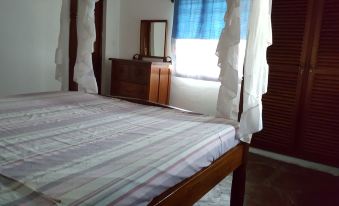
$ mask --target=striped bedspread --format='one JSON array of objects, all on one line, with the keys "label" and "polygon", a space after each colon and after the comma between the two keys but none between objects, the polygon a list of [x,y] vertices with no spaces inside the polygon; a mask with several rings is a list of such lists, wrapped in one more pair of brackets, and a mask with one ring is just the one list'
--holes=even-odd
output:
[{"label": "striped bedspread", "polygon": [[190,114],[171,109],[136,104],[116,99],[74,92],[55,92],[16,96],[0,99],[0,205],[147,205],[152,199],[171,187],[205,167],[238,143],[235,137],[235,128],[229,120],[213,118],[208,116]]}]

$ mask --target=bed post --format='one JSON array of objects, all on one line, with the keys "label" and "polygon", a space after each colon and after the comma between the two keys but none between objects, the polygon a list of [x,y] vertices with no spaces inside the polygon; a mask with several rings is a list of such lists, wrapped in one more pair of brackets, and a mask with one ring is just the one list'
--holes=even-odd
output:
[{"label": "bed post", "polygon": [[233,171],[233,176],[231,192],[231,198],[230,205],[233,206],[243,206],[245,193],[246,174],[247,158],[249,150],[249,144],[243,142],[244,146],[242,163],[237,169]]},{"label": "bed post", "polygon": [[[247,160],[249,151],[249,144],[243,142],[242,144],[244,145],[243,150],[243,154],[242,163],[237,169],[233,171],[233,175],[231,193],[230,205],[233,206],[243,206],[244,202],[245,191],[246,175]],[[239,109],[238,118],[239,124],[241,119],[241,115],[243,111],[243,107],[240,105],[243,105],[244,93],[244,79],[242,79],[241,84],[240,94]]]}]

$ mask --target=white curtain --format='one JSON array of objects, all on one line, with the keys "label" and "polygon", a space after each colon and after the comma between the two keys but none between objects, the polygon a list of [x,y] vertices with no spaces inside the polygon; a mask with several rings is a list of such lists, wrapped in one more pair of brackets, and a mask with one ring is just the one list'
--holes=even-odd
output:
[{"label": "white curtain", "polygon": [[241,84],[243,73],[243,63],[245,46],[243,41],[241,44],[240,5],[240,0],[227,0],[227,12],[225,16],[225,27],[221,35],[217,49],[217,55],[219,59],[218,63],[221,69],[219,79],[221,83],[217,104],[217,112],[216,116],[234,120],[237,120],[238,116]]},{"label": "white curtain", "polygon": [[61,90],[66,91],[68,90],[69,86],[69,38],[70,16],[70,1],[68,0],[62,0],[62,4],[60,18],[60,30],[58,43],[58,47],[56,51],[55,57],[56,69],[55,75],[55,79],[61,82]]},{"label": "white curtain", "polygon": [[[94,14],[95,4],[98,0],[78,0],[77,32],[78,41],[77,56],[74,72],[74,81],[78,83],[78,87],[79,91],[84,91],[88,93],[98,93],[98,89],[96,80],[94,74],[92,60],[93,47],[96,37],[95,22],[95,18]],[[56,69],[55,78],[62,83],[62,90],[67,91],[69,87],[69,38],[70,16],[70,0],[62,0],[62,5],[60,17],[60,29],[58,47],[55,56]]]},{"label": "white curtain", "polygon": [[95,3],[99,0],[79,0],[78,3],[77,31],[78,43],[76,64],[74,70],[74,81],[78,83],[78,91],[84,91],[88,93],[98,93],[98,89],[96,80],[93,69],[92,58],[92,54],[94,50],[94,43],[96,38],[95,19],[94,13],[95,7]]},{"label": "white curtain", "polygon": [[268,78],[268,66],[266,58],[266,48],[272,44],[271,12],[271,0],[252,0],[252,10],[250,15],[248,43],[247,47],[245,64],[244,69],[244,92],[243,111],[240,122],[239,137],[246,142],[250,142],[252,134],[263,129],[262,116],[262,95],[267,92]]},{"label": "white curtain", "polygon": [[[239,137],[242,141],[250,143],[252,134],[261,130],[263,126],[262,123],[262,106],[261,99],[263,94],[267,92],[268,74],[268,67],[266,59],[266,51],[268,46],[272,44],[271,17],[270,18],[271,4],[271,0],[251,0],[251,7],[248,25],[241,25],[240,19],[241,15],[240,5],[243,0],[227,0],[228,8],[225,18],[225,28],[220,39],[217,52],[221,69],[220,78],[221,84],[219,92],[217,107],[217,116],[235,120],[238,118],[241,83],[244,65],[244,88],[243,111],[240,122]],[[242,45],[240,31],[245,26],[248,28],[248,32],[246,46]],[[246,59],[245,56],[245,49],[246,51]]]}]

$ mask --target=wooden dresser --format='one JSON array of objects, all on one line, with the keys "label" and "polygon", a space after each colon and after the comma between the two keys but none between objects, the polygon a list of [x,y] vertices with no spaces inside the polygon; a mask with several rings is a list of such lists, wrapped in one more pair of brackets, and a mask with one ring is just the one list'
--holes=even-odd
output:
[{"label": "wooden dresser", "polygon": [[146,100],[163,104],[169,104],[170,85],[171,75],[169,66],[171,65],[169,63],[155,62],[151,62],[136,60],[129,60],[109,58],[112,62],[111,89],[111,95],[116,96],[120,96],[137,98]]}]

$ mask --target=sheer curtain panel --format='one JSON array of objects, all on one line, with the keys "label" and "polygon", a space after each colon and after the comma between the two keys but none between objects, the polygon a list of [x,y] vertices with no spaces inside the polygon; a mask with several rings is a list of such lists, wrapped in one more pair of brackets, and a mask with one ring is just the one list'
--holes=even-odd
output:
[{"label": "sheer curtain panel", "polygon": [[271,12],[271,0],[252,0],[252,6],[249,23],[249,32],[244,71],[244,89],[243,112],[241,116],[239,133],[240,139],[246,142],[250,142],[252,134],[262,130],[263,126],[262,121],[262,95],[267,92],[268,80],[268,69],[269,69],[266,58],[267,47],[272,44]]},{"label": "sheer curtain panel", "polygon": [[69,87],[69,39],[70,17],[70,1],[68,0],[62,0],[62,4],[60,16],[60,27],[58,43],[58,47],[56,51],[55,57],[56,69],[55,75],[55,79],[61,82],[61,90],[66,91],[68,91]]},{"label": "sheer curtain panel", "polygon": [[[95,20],[94,12],[95,4],[98,0],[78,0],[77,32],[78,41],[77,56],[74,71],[74,81],[78,83],[78,87],[79,91],[84,91],[88,93],[98,93],[98,89],[96,80],[94,74],[92,61],[93,45],[96,39]],[[60,30],[58,46],[55,56],[56,69],[55,78],[62,83],[62,90],[68,90],[69,74],[69,38],[70,16],[70,0],[62,0],[62,5],[60,19]]]},{"label": "sheer curtain panel", "polygon": [[217,51],[219,58],[219,63],[221,70],[219,78],[221,82],[218,99],[217,108],[217,116],[235,120],[238,119],[240,95],[242,78],[244,73],[243,104],[243,112],[241,116],[239,134],[239,138],[243,141],[250,143],[252,134],[262,130],[262,103],[261,101],[262,95],[266,93],[268,81],[268,67],[266,59],[266,50],[272,43],[271,14],[271,0],[227,0],[228,8],[225,18],[225,27],[220,38]]},{"label": "sheer curtain panel", "polygon": [[92,54],[94,50],[93,46],[96,38],[95,21],[94,11],[95,9],[95,3],[99,0],[79,0],[78,3],[77,31],[78,42],[77,55],[76,62],[74,70],[74,81],[78,83],[78,87],[79,91],[84,91],[88,93],[98,93],[98,89],[96,80],[93,69],[92,58]]},{"label": "sheer curtain panel", "polygon": [[219,79],[221,83],[217,104],[217,116],[229,119],[236,120],[238,119],[241,85],[243,74],[243,67],[246,48],[248,32],[248,21],[250,9],[250,4],[251,0],[227,0],[227,5],[228,9],[225,16],[225,26],[220,37],[217,49],[217,56],[219,57],[218,64],[220,67],[220,72]]}]

